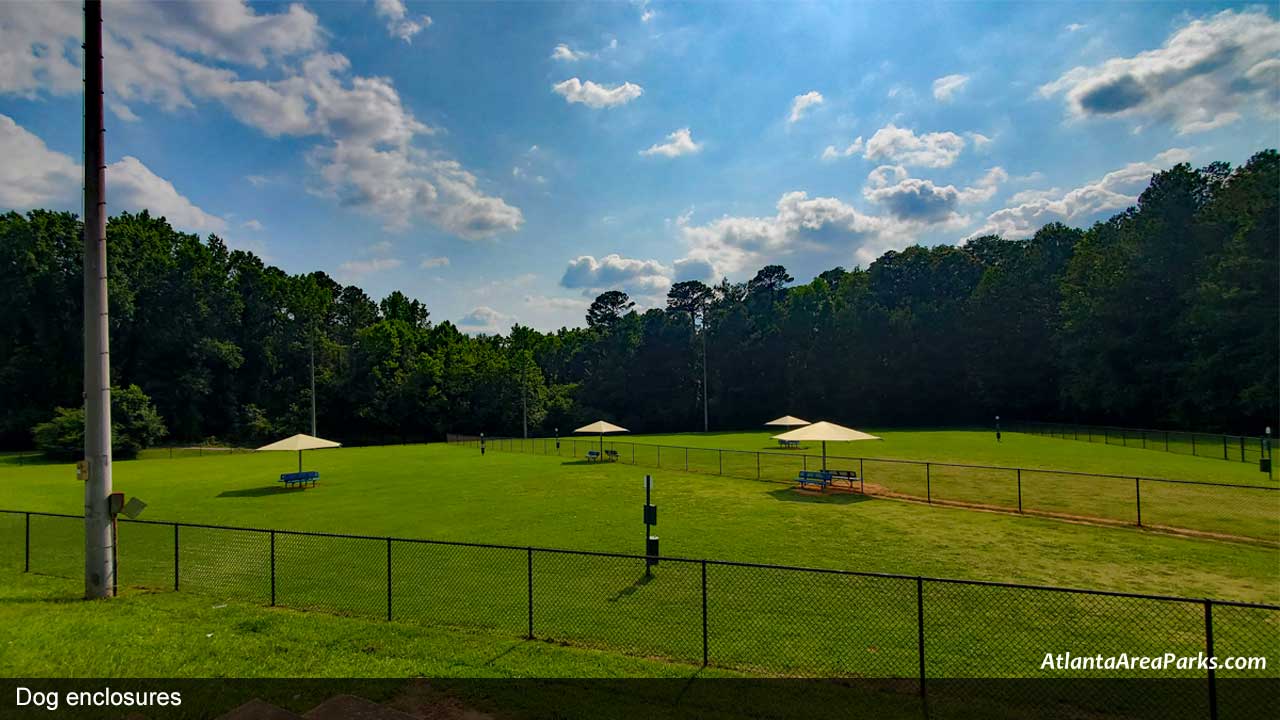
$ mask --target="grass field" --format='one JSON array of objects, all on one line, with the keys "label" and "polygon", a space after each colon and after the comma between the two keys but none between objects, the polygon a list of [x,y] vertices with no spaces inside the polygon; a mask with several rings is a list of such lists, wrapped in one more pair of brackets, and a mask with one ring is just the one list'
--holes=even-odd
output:
[{"label": "grass field", "polygon": [[[1270,548],[847,495],[816,498],[768,483],[664,470],[654,473],[664,555],[670,555],[1268,602],[1280,600],[1276,569],[1280,551]],[[273,477],[296,466],[289,453],[117,462],[115,487],[148,502],[145,519],[640,553],[643,468],[540,456],[433,445],[309,452],[305,465],[323,473],[320,486],[302,491],[277,491]],[[915,667],[915,591],[913,582],[714,567],[709,575],[712,663],[747,670],[766,651],[771,672],[856,672],[911,677]],[[965,586],[931,585],[926,592],[927,626],[948,640],[932,647],[930,672],[942,678],[977,667],[980,674],[1034,674],[1045,645],[1136,651],[1196,650],[1204,626],[1199,607]],[[537,555],[538,636],[589,646],[618,647],[649,656],[694,660],[700,657],[698,567],[667,562],[645,584],[632,560]],[[524,552],[396,545],[396,616],[519,636],[525,626]],[[280,604],[377,617],[385,610],[385,552],[381,541],[282,539],[277,549]],[[182,537],[183,589],[227,600],[266,603],[267,550],[263,534],[185,530]],[[81,488],[70,465],[7,465],[0,472],[7,506],[17,509],[77,513]],[[123,525],[121,539],[121,583],[162,588],[172,580],[172,533],[169,527]],[[33,517],[32,570],[78,573],[77,523]],[[1254,611],[1222,609],[1220,643],[1280,648],[1280,626]],[[0,565],[20,570],[21,516],[0,517]]]}]

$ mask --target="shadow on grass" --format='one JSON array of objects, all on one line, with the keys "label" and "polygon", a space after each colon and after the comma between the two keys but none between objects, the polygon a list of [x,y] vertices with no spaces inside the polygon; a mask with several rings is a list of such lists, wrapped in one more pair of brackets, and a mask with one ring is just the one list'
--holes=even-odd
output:
[{"label": "shadow on grass", "polygon": [[620,591],[608,600],[614,602],[633,594],[653,580],[652,575],[646,574],[642,574],[629,586]]},{"label": "shadow on grass", "polygon": [[264,487],[250,488],[235,490],[229,490],[219,493],[216,497],[257,497],[292,494],[298,491],[298,488],[290,488],[288,489],[277,486],[266,486]]},{"label": "shadow on grass", "polygon": [[874,500],[871,496],[853,492],[834,491],[820,494],[816,491],[802,491],[794,487],[788,487],[768,492],[775,500],[791,502],[831,504],[843,505],[850,504],[856,504]]}]

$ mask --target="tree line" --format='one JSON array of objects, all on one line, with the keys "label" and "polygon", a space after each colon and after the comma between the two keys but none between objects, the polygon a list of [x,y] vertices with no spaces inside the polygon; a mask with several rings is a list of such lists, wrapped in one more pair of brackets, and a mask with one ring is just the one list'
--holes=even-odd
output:
[{"label": "tree line", "polygon": [[[311,358],[321,435],[352,444],[439,438],[447,431],[542,435],[604,417],[637,431],[697,430],[702,428],[704,387],[711,429],[747,429],[785,413],[870,427],[989,424],[994,416],[1247,433],[1277,424],[1280,309],[1277,250],[1280,155],[1267,149],[1237,169],[1220,162],[1196,169],[1184,164],[1154,175],[1135,205],[1085,230],[1049,223],[1027,240],[978,237],[963,244],[890,250],[864,269],[833,268],[800,285],[781,265],[767,265],[746,282],[681,282],[671,286],[666,307],[640,311],[623,291],[607,291],[592,302],[584,327],[542,332],[518,324],[505,335],[469,336],[398,290],[379,300],[322,272],[291,275],[221,241],[176,231],[162,218],[125,212],[109,220],[112,375],[153,440],[255,442],[309,430]],[[71,213],[37,210],[0,216],[0,445],[29,448],[36,427],[81,406],[82,294],[80,221]]]}]

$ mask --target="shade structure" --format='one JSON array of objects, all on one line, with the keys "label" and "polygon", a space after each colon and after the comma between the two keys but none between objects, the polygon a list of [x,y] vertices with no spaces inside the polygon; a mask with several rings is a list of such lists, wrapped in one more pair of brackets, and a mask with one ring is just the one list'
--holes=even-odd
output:
[{"label": "shade structure", "polygon": [[309,449],[319,449],[341,447],[340,443],[304,434],[297,434],[292,436],[258,448],[259,451],[296,451],[298,455],[298,471],[302,471],[302,451]]},{"label": "shade structure", "polygon": [[787,415],[765,423],[766,426],[797,427],[810,425],[810,422],[790,415]]},{"label": "shade structure", "polygon": [[575,433],[597,433],[600,437],[600,449],[601,455],[603,458],[603,435],[607,433],[630,432],[627,429],[602,420],[599,420],[574,430]]},{"label": "shade structure", "polygon": [[773,436],[775,439],[794,441],[822,441],[823,454],[822,469],[826,470],[826,443],[830,441],[843,442],[865,440],[880,440],[880,437],[825,421],[821,421],[807,426]]}]

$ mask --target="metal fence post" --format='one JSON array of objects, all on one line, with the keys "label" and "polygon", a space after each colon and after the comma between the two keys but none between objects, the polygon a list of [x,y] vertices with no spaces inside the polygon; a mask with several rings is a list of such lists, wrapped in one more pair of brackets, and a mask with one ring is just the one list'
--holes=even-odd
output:
[{"label": "metal fence post", "polygon": [[1243,436],[1239,437],[1240,443],[1240,452],[1241,462],[1245,462],[1245,440]]},{"label": "metal fence post", "polygon": [[758,452],[755,453],[756,458],[757,474],[757,480],[761,480],[761,454]]},{"label": "metal fence post", "polygon": [[859,468],[860,490],[861,494],[865,494],[865,475],[863,466],[864,464],[863,458],[859,458]]},{"label": "metal fence post", "polygon": [[707,563],[705,559],[701,561],[701,580],[702,602],[702,637],[703,659],[703,667],[707,667],[709,658],[708,647],[708,618],[707,585]]},{"label": "metal fence post", "polygon": [[1164,435],[1164,439],[1165,451],[1168,452],[1169,450],[1169,432],[1165,430]]},{"label": "metal fence post", "polygon": [[527,639],[534,639],[533,619],[534,615],[533,592],[533,551],[532,547],[527,547],[527,610],[528,614]]},{"label": "metal fence post", "polygon": [[684,460],[685,468],[684,468],[687,473],[688,469],[688,450],[687,446],[684,450]]},{"label": "metal fence post", "polygon": [[1140,482],[1140,478],[1135,477],[1135,491],[1137,515],[1137,524],[1140,528],[1142,526],[1141,505]]},{"label": "metal fence post", "polygon": [[723,475],[723,449],[719,449],[719,475]]},{"label": "metal fence post", "polygon": [[920,685],[919,692],[923,704],[925,717],[928,716],[926,682],[925,645],[924,612],[923,595],[923,578],[916,577],[917,595],[918,643],[918,656],[919,678]]},{"label": "metal fence post", "polygon": [[392,538],[386,537],[386,567],[387,589],[387,622],[392,621]]},{"label": "metal fence post", "polygon": [[[1214,656],[1213,625],[1212,620],[1212,601],[1207,598],[1204,602],[1204,620],[1205,624],[1206,656],[1211,663]],[[1216,689],[1216,673],[1211,664],[1208,670],[1208,682],[1209,714],[1210,720],[1217,720],[1218,716]]]},{"label": "metal fence post", "polygon": [[1021,472],[1021,467],[1016,470],[1017,476],[1017,486],[1018,508],[1019,513],[1023,513],[1022,495]]},{"label": "metal fence post", "polygon": [[1228,440],[1225,434],[1222,438],[1223,444],[1223,459],[1228,461]]},{"label": "metal fence post", "polygon": [[25,515],[24,555],[24,572],[30,572],[30,525],[31,515],[29,511]]},{"label": "metal fence post", "polygon": [[926,461],[926,480],[927,500],[930,505],[931,503],[931,464]]},{"label": "metal fence post", "polygon": [[1196,450],[1195,435],[1193,432],[1191,435],[1192,455],[1195,456],[1196,454]]},{"label": "metal fence post", "polygon": [[174,536],[174,592],[178,591],[180,587],[180,566],[179,562],[180,554],[180,539],[179,541],[180,526],[176,523],[173,524]]},{"label": "metal fence post", "polygon": [[275,549],[276,531],[270,530],[270,573],[271,595],[271,606],[276,606],[276,554]]}]

